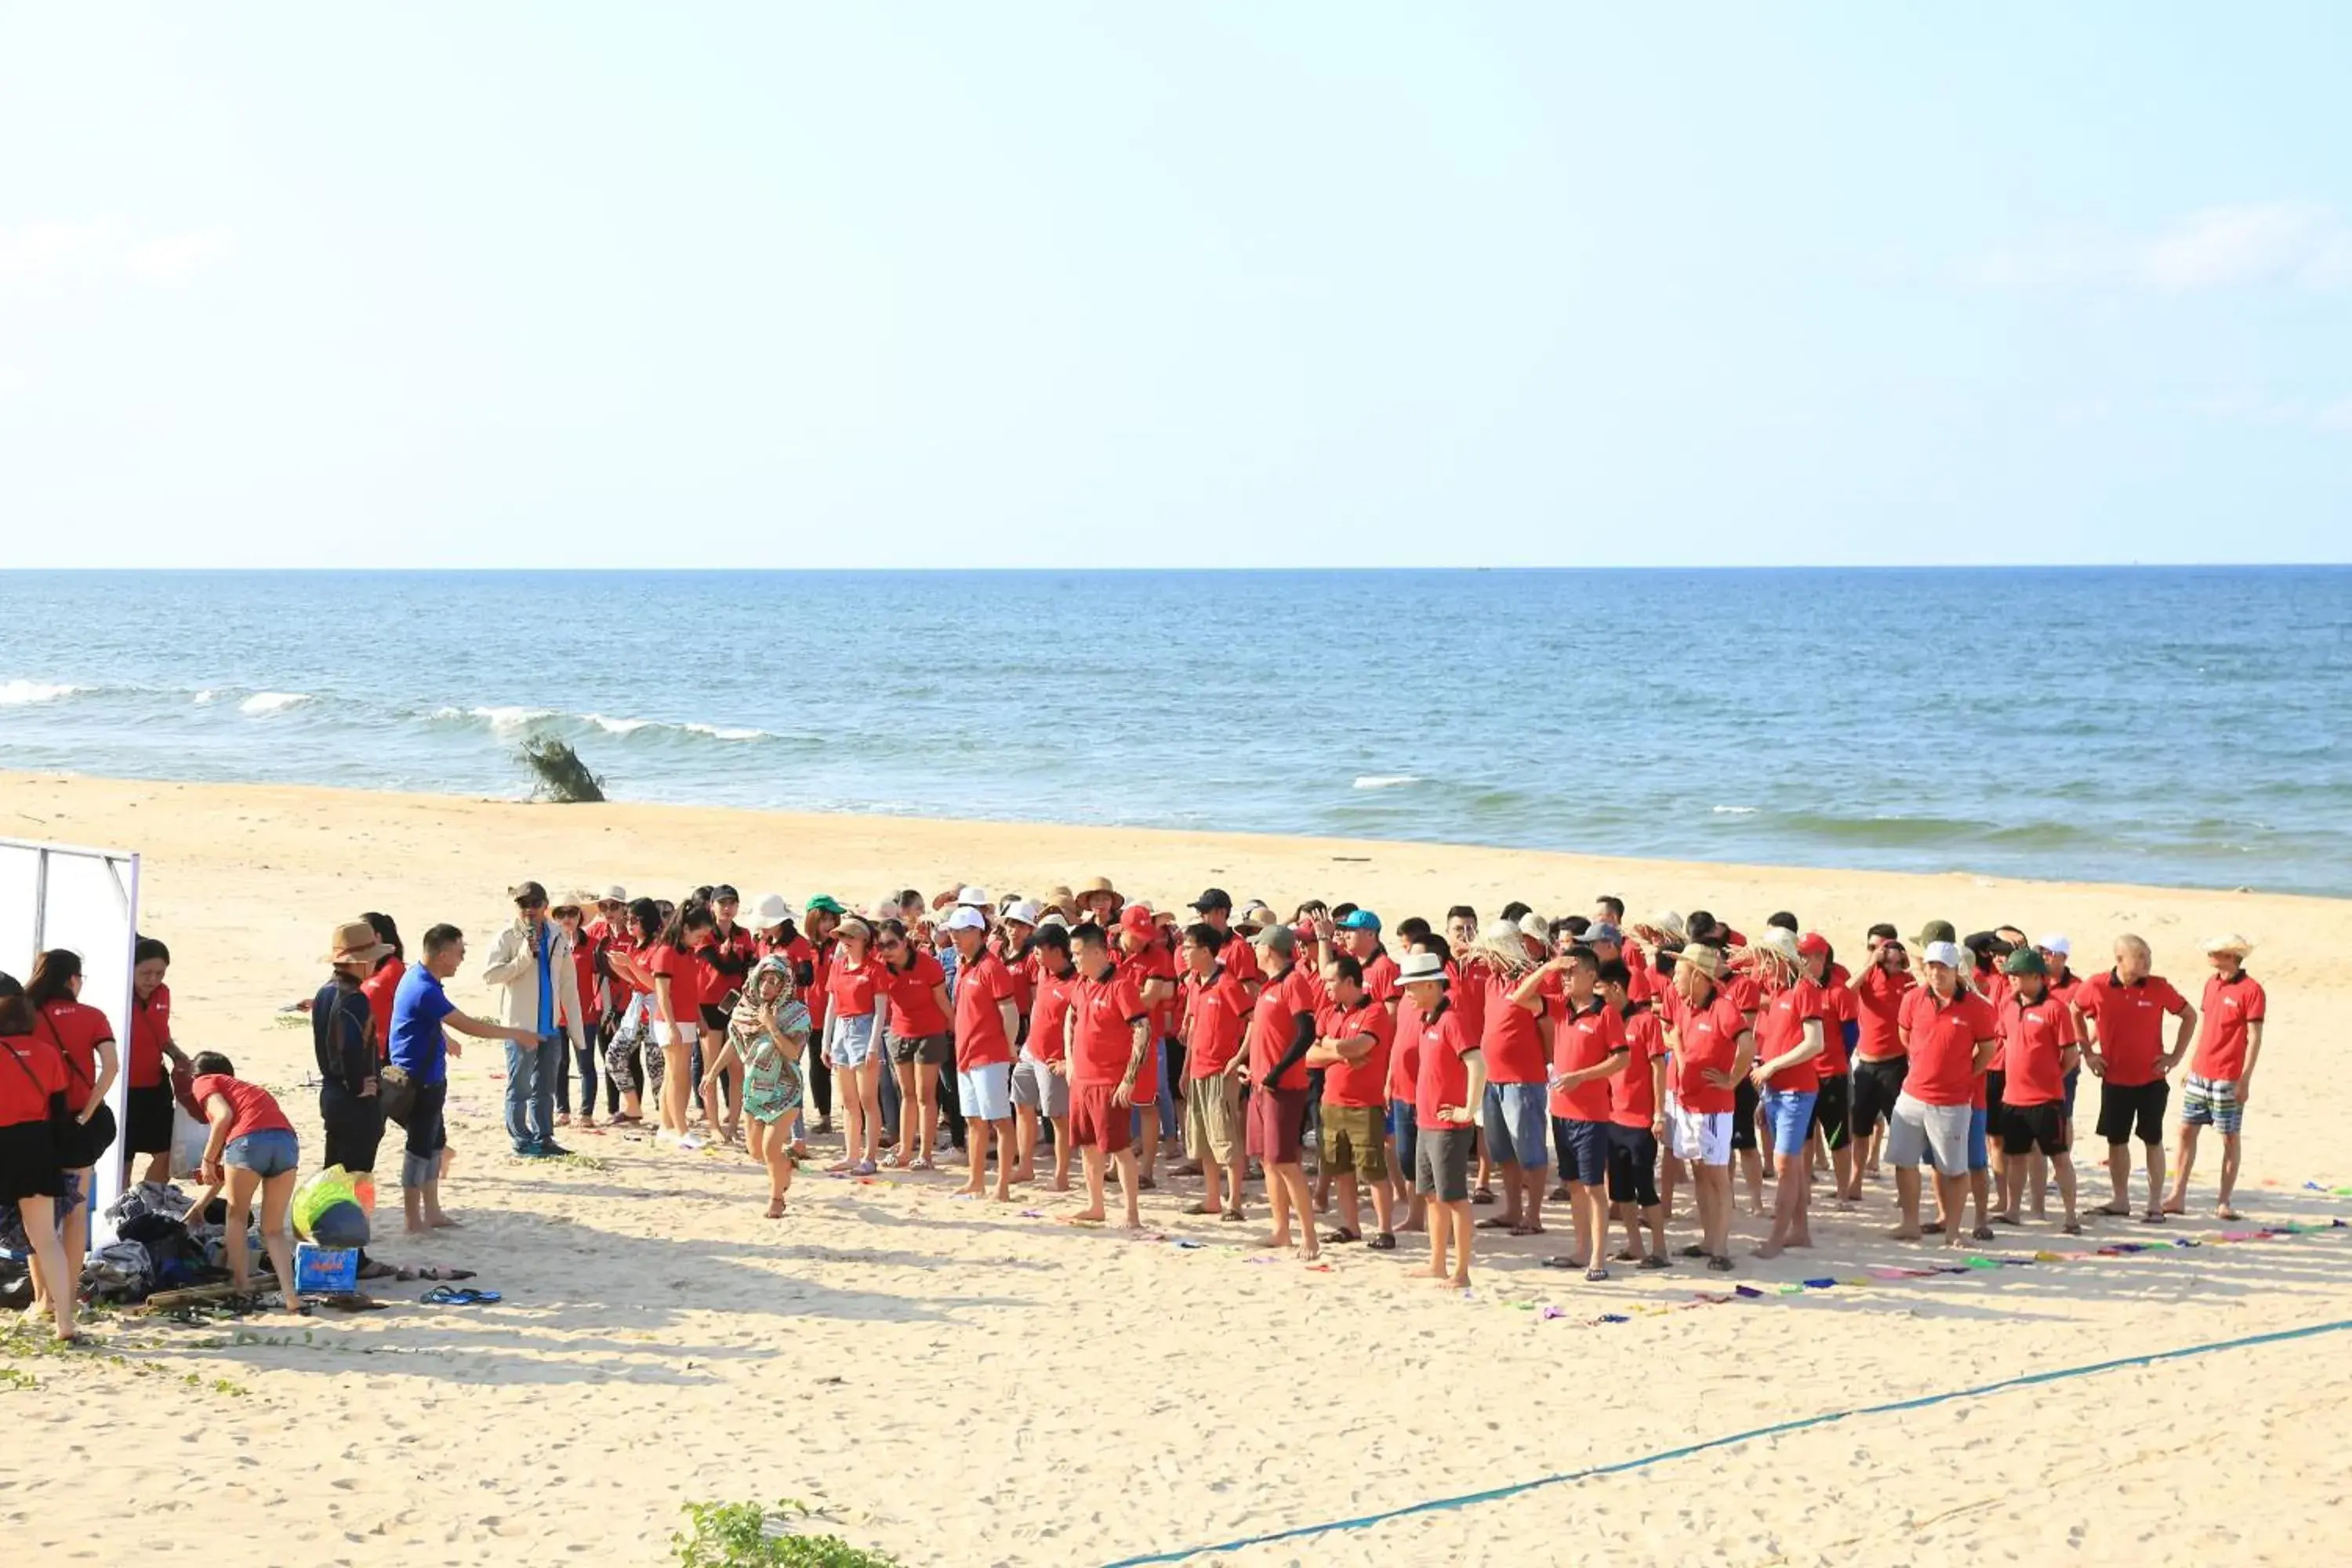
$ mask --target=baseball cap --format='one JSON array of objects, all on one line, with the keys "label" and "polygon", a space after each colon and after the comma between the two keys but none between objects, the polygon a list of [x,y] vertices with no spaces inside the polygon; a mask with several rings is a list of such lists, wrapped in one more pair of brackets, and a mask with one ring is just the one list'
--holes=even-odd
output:
[{"label": "baseball cap", "polygon": [[1360,908],[1337,923],[1337,929],[1352,931],[1366,930],[1378,932],[1382,929],[1381,921],[1377,914],[1368,910]]},{"label": "baseball cap", "polygon": [[1001,918],[1008,922],[1034,926],[1039,923],[1040,909],[1034,901],[1021,900],[1013,903],[1004,910]]},{"label": "baseball cap", "polygon": [[1923,956],[1924,962],[1930,964],[1939,964],[1957,969],[1964,967],[1966,959],[1959,945],[1950,940],[1937,940],[1925,942]]},{"label": "baseball cap", "polygon": [[810,899],[805,908],[807,912],[824,912],[840,915],[847,913],[845,907],[829,894],[818,894]]},{"label": "baseball cap", "polygon": [[982,931],[986,930],[986,921],[978,909],[969,906],[961,906],[943,921],[944,929],[951,932],[964,930]]},{"label": "baseball cap", "polygon": [[1958,936],[1955,925],[1949,921],[1938,920],[1927,922],[1923,927],[1914,944],[1925,948],[1939,943],[1957,945]]},{"label": "baseball cap", "polygon": [[738,890],[731,885],[721,883],[712,889],[712,902],[740,901]]},{"label": "baseball cap", "polygon": [[548,896],[542,885],[533,880],[526,880],[509,889],[509,897],[518,907],[526,908],[543,906],[548,902]]},{"label": "baseball cap", "polygon": [[2029,947],[2021,947],[2013,950],[2002,963],[2003,973],[2011,976],[2046,976],[2048,971],[2046,963],[2038,952]]},{"label": "baseball cap", "polygon": [[2057,954],[2063,957],[2071,955],[2071,944],[2067,937],[2059,933],[2051,933],[2039,938],[2033,945],[2040,950]]},{"label": "baseball cap", "polygon": [[1808,932],[1799,941],[1798,951],[1801,956],[1828,955],[1832,951],[1832,944],[1819,932]]},{"label": "baseball cap", "polygon": [[1136,935],[1150,936],[1156,929],[1155,918],[1148,906],[1139,903],[1128,904],[1122,910],[1118,922],[1118,930]]},{"label": "baseball cap", "polygon": [[1206,912],[1221,910],[1231,911],[1233,901],[1230,894],[1223,889],[1212,887],[1203,890],[1190,907],[1197,912]]},{"label": "baseball cap", "polygon": [[1295,953],[1297,945],[1296,939],[1289,927],[1276,921],[1265,925],[1252,936],[1254,945],[1264,947],[1286,956]]},{"label": "baseball cap", "polygon": [[608,888],[599,900],[599,903],[625,904],[629,901],[625,887],[614,885]]},{"label": "baseball cap", "polygon": [[991,902],[984,889],[975,886],[964,885],[959,889],[955,900],[959,906],[979,908],[985,907]]},{"label": "baseball cap", "polygon": [[1617,926],[1609,921],[1600,921],[1587,928],[1581,940],[1587,945],[1597,943],[1606,943],[1622,946],[1623,942],[1622,933]]}]

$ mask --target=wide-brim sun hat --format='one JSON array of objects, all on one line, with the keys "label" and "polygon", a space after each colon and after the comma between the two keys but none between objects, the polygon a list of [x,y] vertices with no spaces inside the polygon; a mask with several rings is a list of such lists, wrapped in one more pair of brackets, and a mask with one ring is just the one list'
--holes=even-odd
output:
[{"label": "wide-brim sun hat", "polygon": [[768,893],[761,896],[744,919],[746,924],[755,930],[769,930],[784,923],[791,916],[790,904],[781,894]]},{"label": "wide-brim sun hat", "polygon": [[1005,922],[1034,926],[1039,923],[1041,910],[1034,901],[1021,900],[1013,903],[1005,909],[1001,917]]},{"label": "wide-brim sun hat", "polygon": [[2248,939],[2234,933],[2226,933],[2209,939],[2203,945],[2202,951],[2209,955],[2216,953],[2230,953],[2242,960],[2251,953],[2252,945]]},{"label": "wide-brim sun hat", "polygon": [[391,945],[382,942],[373,925],[364,921],[340,922],[333,928],[327,962],[331,964],[373,963],[392,952]]},{"label": "wide-brim sun hat", "polygon": [[1432,982],[1445,984],[1448,978],[1443,960],[1435,953],[1415,951],[1408,953],[1399,965],[1394,983],[1400,985]]}]

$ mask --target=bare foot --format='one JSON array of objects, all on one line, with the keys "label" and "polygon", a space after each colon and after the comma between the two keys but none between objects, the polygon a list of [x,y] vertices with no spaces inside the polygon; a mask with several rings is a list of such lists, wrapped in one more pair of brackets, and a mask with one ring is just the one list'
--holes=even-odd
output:
[{"label": "bare foot", "polygon": [[1066,1192],[1070,1190],[1070,1183],[1066,1176],[1056,1177],[1050,1189],[1055,1192]]},{"label": "bare foot", "polygon": [[428,1224],[435,1228],[463,1228],[463,1223],[445,1214],[431,1215]]},{"label": "bare foot", "polygon": [[1902,1241],[1918,1241],[1923,1239],[1923,1232],[1916,1227],[1898,1227],[1885,1233],[1888,1238]]},{"label": "bare foot", "polygon": [[1447,1278],[1449,1270],[1436,1265],[1426,1265],[1409,1271],[1408,1277],[1430,1279],[1442,1279]]},{"label": "bare foot", "polygon": [[2240,1221],[2244,1216],[2233,1207],[2225,1204],[2218,1206],[2214,1211],[2218,1218],[2227,1221]]},{"label": "bare foot", "polygon": [[1105,1222],[1107,1216],[1103,1209],[1098,1207],[1065,1217],[1065,1223],[1073,1224],[1100,1224]]},{"label": "bare foot", "polygon": [[2128,1217],[2133,1212],[2127,1204],[2118,1200],[2100,1206],[2090,1212],[2094,1214],[2121,1217]]},{"label": "bare foot", "polygon": [[1013,1201],[1013,1195],[1009,1188],[1001,1188],[990,1194],[992,1200],[1001,1203],[1008,1203]]},{"label": "bare foot", "polygon": [[1752,1250],[1752,1256],[1761,1259],[1770,1259],[1778,1257],[1785,1248],[1780,1245],[1768,1242],[1759,1246]]},{"label": "bare foot", "polygon": [[1467,1272],[1454,1274],[1450,1282],[1454,1289],[1466,1291],[1471,1288],[1471,1280]]},{"label": "bare foot", "polygon": [[772,1202],[765,1212],[765,1217],[774,1220],[783,1217],[785,1211],[785,1203],[780,1199]]}]

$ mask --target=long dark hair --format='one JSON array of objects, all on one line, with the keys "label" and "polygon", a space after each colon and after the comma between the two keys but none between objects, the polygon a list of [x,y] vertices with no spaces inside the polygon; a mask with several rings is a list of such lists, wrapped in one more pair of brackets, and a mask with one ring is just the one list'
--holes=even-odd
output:
[{"label": "long dark hair", "polygon": [[664,925],[664,921],[658,903],[650,898],[638,898],[626,906],[629,919],[639,945],[649,945],[658,941]]},{"label": "long dark hair", "polygon": [[37,958],[30,981],[24,990],[25,1000],[36,1012],[45,1008],[53,1001],[72,999],[71,982],[83,974],[83,965],[79,954],[69,950],[55,949],[41,952]]},{"label": "long dark hair", "polygon": [[688,936],[697,930],[715,929],[715,918],[709,905],[698,899],[690,899],[678,909],[660,932],[657,942],[681,952],[688,951]]},{"label": "long dark hair", "polygon": [[35,1012],[26,996],[24,986],[11,974],[0,971],[0,1036],[22,1036],[31,1034],[35,1026]]},{"label": "long dark hair", "polygon": [[383,912],[370,911],[361,916],[373,930],[379,942],[389,945],[393,951],[375,964],[374,968],[379,969],[393,962],[405,962],[404,945],[393,917]]},{"label": "long dark hair", "polygon": [[918,951],[903,921],[897,919],[887,919],[876,923],[871,946],[877,949],[885,936],[898,938],[908,955],[908,962],[903,965],[895,964],[886,953],[883,958],[884,966],[895,973],[906,973],[915,967]]}]

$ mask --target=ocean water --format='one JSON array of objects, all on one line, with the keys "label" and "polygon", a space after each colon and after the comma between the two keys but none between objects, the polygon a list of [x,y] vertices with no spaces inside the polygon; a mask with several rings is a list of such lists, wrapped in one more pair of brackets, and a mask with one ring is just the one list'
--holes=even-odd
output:
[{"label": "ocean water", "polygon": [[528,791],[516,747],[533,731],[572,741],[619,799],[1474,842],[1630,855],[2352,893],[2352,568],[1575,572],[270,574],[0,573],[0,767],[145,777],[264,781],[489,795]]}]

